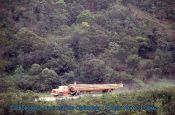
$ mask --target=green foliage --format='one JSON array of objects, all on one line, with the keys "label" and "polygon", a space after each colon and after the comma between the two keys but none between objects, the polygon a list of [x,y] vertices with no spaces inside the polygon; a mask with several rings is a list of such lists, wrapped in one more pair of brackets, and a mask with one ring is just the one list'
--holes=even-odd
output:
[{"label": "green foliage", "polygon": [[38,49],[42,49],[40,48],[44,47],[45,44],[45,40],[37,35],[33,32],[31,31],[27,28],[21,28],[16,35],[16,39],[17,37],[16,42],[17,48],[21,49],[23,51],[28,53],[28,52]]},{"label": "green foliage", "polygon": [[144,87],[145,85],[145,84],[142,80],[136,79],[138,80],[134,80],[138,86],[139,87]]},{"label": "green foliage", "polygon": [[[12,0],[4,1],[0,4],[3,13],[0,16],[0,75],[12,74],[13,79],[20,89],[26,90],[47,91],[62,84],[68,84],[74,81],[92,83],[110,83],[123,81],[124,83],[138,87],[144,85],[140,79],[144,82],[148,82],[162,78],[174,78],[175,64],[174,58],[175,50],[173,27],[174,10],[171,0],[167,2],[158,0],[153,2],[149,0],[143,0],[139,1],[133,0],[127,1],[129,0],[26,0],[22,1]],[[130,3],[134,5],[129,5]]]},{"label": "green foliage", "polygon": [[4,38],[0,38],[0,45],[4,45],[7,46],[11,44],[12,43],[8,40]]},{"label": "green foliage", "polygon": [[77,74],[78,75],[79,75],[81,81],[83,81],[85,83],[98,83],[111,82],[115,82],[112,80],[117,80],[113,78],[116,77],[112,69],[106,66],[104,62],[102,60],[96,59],[91,59],[86,61],[85,60],[82,64],[81,66],[80,64],[79,70]]},{"label": "green foliage", "polygon": [[16,88],[13,81],[3,78],[0,78],[0,93],[4,93],[10,91],[10,88],[14,88],[15,89]]},{"label": "green foliage", "polygon": [[[175,112],[174,107],[175,107],[174,103],[175,95],[174,86],[170,87],[163,88],[157,87],[155,90],[152,86],[150,90],[146,89],[136,90],[131,90],[124,92],[120,92],[119,89],[117,93],[105,94],[101,95],[103,96],[97,97],[87,96],[76,99],[70,100],[57,100],[55,104],[55,102],[35,101],[36,100],[41,96],[41,97],[45,97],[49,94],[41,94],[35,93],[31,91],[26,91],[25,93],[20,91],[4,93],[1,93],[0,96],[1,100],[0,100],[2,104],[0,105],[1,111],[2,109],[1,114],[14,113],[18,114],[22,113],[29,114],[32,112],[32,114],[72,114],[70,115],[79,114],[97,114],[102,113],[106,115],[107,114],[122,114],[120,115],[127,114],[137,115],[140,114],[152,114],[156,115],[165,114],[172,114]],[[12,111],[9,109],[10,105],[16,105],[37,106],[100,106],[100,111],[84,111],[80,110],[56,111],[35,111],[35,110],[28,112],[30,111],[18,111],[16,110]],[[117,110],[108,110],[102,107],[106,107],[107,106],[153,106],[158,107],[158,109],[154,111],[138,110],[131,111],[123,110],[115,111]]]},{"label": "green foliage", "polygon": [[15,74],[20,74],[24,73],[24,68],[20,65],[19,64],[15,70]]},{"label": "green foliage", "polygon": [[49,60],[45,63],[45,67],[51,68],[53,70],[59,74],[71,71],[72,70],[76,67],[76,63],[74,57],[74,55],[72,49],[70,48],[66,45],[60,46],[62,45],[53,45],[52,48],[51,56]]},{"label": "green foliage", "polygon": [[38,64],[33,64],[30,69],[29,72],[32,76],[33,75],[39,74],[42,70],[41,66]]},{"label": "green foliage", "polygon": [[135,39],[139,42],[147,42],[148,41],[147,38],[141,37],[136,37]]},{"label": "green foliage", "polygon": [[[173,114],[174,110],[175,109],[172,109],[174,106],[173,102],[174,104],[175,93],[173,89],[175,87],[170,87],[172,88],[167,88],[152,90],[154,89],[150,90],[145,91],[145,90],[136,91],[128,93],[127,92],[123,93],[113,94],[107,94],[100,97],[93,97],[89,96],[75,100],[71,101],[69,100],[57,101],[57,104],[66,105],[76,105],[74,106],[82,105],[95,106],[93,105],[101,106],[103,107],[108,105],[109,106],[153,106],[158,107],[158,110],[153,111],[139,110],[131,111],[121,110],[117,111],[113,110],[109,110],[101,108],[100,111],[71,111],[73,115],[73,113],[80,114],[84,113],[85,114],[97,114],[101,113],[106,114],[122,114],[120,115],[127,114],[138,115],[146,114],[144,115],[151,114],[157,115],[162,114]],[[70,111],[63,111],[65,112],[60,112],[64,114],[69,114]]]},{"label": "green foliage", "polygon": [[64,4],[65,4],[64,0],[59,0],[55,3]]},{"label": "green foliage", "polygon": [[1,100],[2,98],[1,102],[2,104],[0,105],[1,111],[0,111],[1,113],[0,114],[23,114],[23,113],[27,115],[36,114],[58,114],[58,112],[54,111],[34,111],[36,110],[29,111],[23,110],[25,111],[21,110],[23,111],[15,110],[11,110],[10,107],[12,105],[20,105],[37,106],[48,106],[48,103],[43,102],[39,101],[41,102],[35,102],[35,101],[39,96],[38,94],[31,91],[26,91],[25,93],[20,91],[18,91],[14,93],[11,92],[7,93],[1,93],[0,96]]},{"label": "green foliage", "polygon": [[88,10],[85,10],[81,12],[77,17],[77,22],[79,23],[86,22],[90,24],[92,24],[95,18],[93,14]]},{"label": "green foliage", "polygon": [[130,55],[129,57],[128,55],[127,63],[129,67],[134,68],[136,69],[138,66],[140,61],[140,57],[137,55]]},{"label": "green foliage", "polygon": [[0,71],[5,71],[5,67],[10,64],[10,62],[6,60],[2,59],[0,59]]},{"label": "green foliage", "polygon": [[123,81],[127,83],[132,83],[133,79],[133,76],[125,72],[122,72],[118,74],[118,78]]},{"label": "green foliage", "polygon": [[37,64],[33,64],[30,69],[29,74],[25,73],[21,74],[17,79],[16,84],[19,88],[25,90],[42,91],[49,91],[53,88],[59,87],[57,86],[60,85],[60,79],[56,72],[53,70],[46,68],[42,70],[42,68]]},{"label": "green foliage", "polygon": [[50,70],[47,68],[46,68],[42,70],[41,76],[45,78],[46,77],[47,78],[48,77],[52,77],[50,78],[54,77],[52,78],[57,77],[58,77],[57,73],[55,71],[51,70]]},{"label": "green foliage", "polygon": [[62,75],[60,79],[62,80],[61,83],[66,85],[68,83],[73,83],[71,82],[76,81],[77,77],[76,75],[75,77],[75,73],[72,71],[71,71],[67,73],[64,73],[64,75]]},{"label": "green foliage", "polygon": [[98,30],[94,30],[95,28],[95,27],[90,29],[93,29],[83,33],[74,34],[70,42],[70,45],[74,52],[76,58],[78,59],[83,57],[88,54],[99,55],[99,54],[104,52],[107,47],[108,47],[109,41],[108,37],[104,31]]},{"label": "green foliage", "polygon": [[87,38],[85,34],[80,34],[82,35],[76,34],[78,35],[74,35],[71,42],[71,46],[74,52],[76,58],[79,58],[83,56],[84,55],[92,53],[93,44],[92,46],[90,39],[88,37]]},{"label": "green foliage", "polygon": [[174,12],[173,5],[170,4],[173,4],[173,1],[169,0],[165,1],[157,0],[158,1],[144,0],[137,1],[135,0],[122,0],[122,3],[127,4],[131,4],[141,9],[142,10],[146,11],[152,14],[157,15],[155,16],[159,19],[168,19],[173,20],[174,18]]}]

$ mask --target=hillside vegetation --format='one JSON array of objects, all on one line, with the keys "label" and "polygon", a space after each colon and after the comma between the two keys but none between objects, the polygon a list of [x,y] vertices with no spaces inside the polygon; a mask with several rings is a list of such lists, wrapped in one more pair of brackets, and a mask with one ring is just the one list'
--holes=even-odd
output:
[{"label": "hillside vegetation", "polygon": [[[173,115],[175,104],[174,80],[175,80],[175,0],[0,0],[0,98],[0,103],[2,103],[0,111],[3,114],[24,114],[65,114],[76,115],[81,114],[85,115],[94,114],[123,114],[127,115],[131,114],[136,115],[140,114],[163,115]],[[124,93],[118,94],[111,94],[93,98],[89,97],[76,100],[66,101],[58,101],[57,103],[45,102],[32,102],[40,93],[52,91],[50,90],[61,85],[65,85],[75,82],[80,83],[123,83],[126,90],[122,89]],[[50,106],[61,105],[93,105],[97,104],[102,105],[109,104],[116,105],[153,105],[160,108],[156,111],[110,111],[104,110],[93,112],[95,111],[13,111],[8,109],[10,104],[39,105],[46,105]],[[166,85],[166,88],[161,86]]]},{"label": "hillside vegetation", "polygon": [[[48,91],[62,84],[68,84],[76,81],[79,83],[117,83],[122,82],[127,85],[135,88],[138,87],[140,82],[148,83],[151,81],[156,81],[163,78],[168,79],[174,79],[175,73],[175,61],[174,16],[174,8],[173,1],[164,2],[160,1],[154,2],[150,0],[143,1],[111,0],[29,0],[2,0],[0,3],[1,8],[0,29],[0,42],[1,46],[0,61],[0,66],[1,78],[4,79],[11,80],[8,82],[13,82],[16,88],[24,90],[43,91]],[[153,8],[148,8],[148,6],[154,6],[155,11],[153,12]],[[3,83],[4,87],[8,87],[8,83]]]}]

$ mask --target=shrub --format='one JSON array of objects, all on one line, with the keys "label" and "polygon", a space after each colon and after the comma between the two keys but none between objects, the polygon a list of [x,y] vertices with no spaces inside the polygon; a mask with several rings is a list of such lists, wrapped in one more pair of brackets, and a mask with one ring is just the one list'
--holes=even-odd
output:
[{"label": "shrub", "polygon": [[116,82],[112,80],[116,80],[115,77],[116,77],[114,73],[113,69],[112,69],[109,67],[105,65],[104,61],[100,60],[101,59],[97,59],[93,58],[95,59],[91,59],[84,61],[83,62],[80,66],[77,74],[79,77],[80,81],[84,82],[85,83],[99,83],[114,82]]},{"label": "shrub", "polygon": [[90,24],[92,24],[94,20],[95,19],[93,14],[90,12],[92,11],[86,10],[82,11],[77,17],[77,22],[79,23],[86,22]]},{"label": "shrub", "polygon": [[139,42],[148,42],[148,39],[143,37],[137,36],[139,37],[134,38]]},{"label": "shrub", "polygon": [[33,64],[30,69],[29,72],[31,75],[35,75],[39,74],[42,70],[41,66],[38,64]]},{"label": "shrub", "polygon": [[27,53],[31,52],[29,51],[34,51],[34,50],[43,48],[46,42],[44,39],[37,35],[33,32],[27,28],[21,28],[16,35],[16,47]]},{"label": "shrub", "polygon": [[51,70],[47,68],[46,68],[42,70],[41,76],[47,78],[48,77],[52,77],[50,78],[54,77],[52,78],[57,77],[58,77],[57,73],[53,70]]},{"label": "shrub", "polygon": [[137,55],[130,55],[129,57],[128,55],[127,62],[128,66],[132,68],[135,68],[135,70],[138,66],[140,61],[140,57]]}]

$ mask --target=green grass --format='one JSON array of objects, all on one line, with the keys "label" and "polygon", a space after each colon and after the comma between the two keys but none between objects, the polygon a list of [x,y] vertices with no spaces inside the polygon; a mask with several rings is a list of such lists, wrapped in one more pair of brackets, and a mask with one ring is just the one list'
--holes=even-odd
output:
[{"label": "green grass", "polygon": [[175,81],[173,80],[169,81],[171,80],[161,79],[163,80],[160,80],[156,82],[152,82],[148,84],[145,84],[143,88],[144,89],[150,90],[153,89],[158,89],[171,87],[175,87]]},{"label": "green grass", "polygon": [[51,97],[52,95],[48,92],[44,92],[46,93],[36,93],[40,96],[38,97]]}]

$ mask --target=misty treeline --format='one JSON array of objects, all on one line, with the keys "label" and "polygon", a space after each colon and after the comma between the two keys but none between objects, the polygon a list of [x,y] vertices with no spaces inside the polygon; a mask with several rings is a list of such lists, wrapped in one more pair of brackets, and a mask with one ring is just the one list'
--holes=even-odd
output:
[{"label": "misty treeline", "polygon": [[1,91],[5,91],[12,86],[23,90],[48,91],[59,86],[60,85],[72,83],[76,81],[79,83],[118,83],[122,82],[135,87],[139,87],[142,82],[147,83],[150,81],[164,78],[169,79],[174,79],[175,73],[175,33],[173,33],[175,26],[175,18],[173,0],[165,0],[168,2],[162,2],[162,0],[146,0],[142,1],[136,0],[0,0],[0,61]]}]

